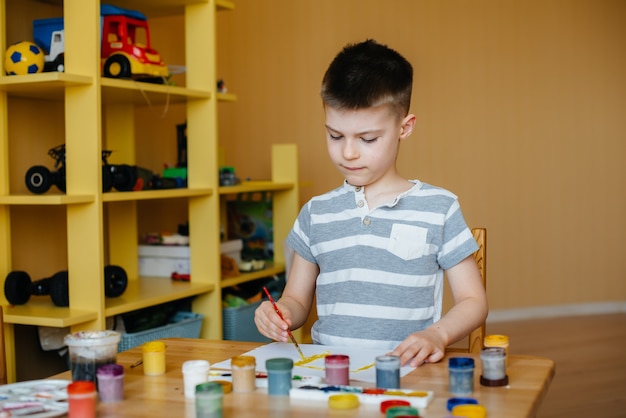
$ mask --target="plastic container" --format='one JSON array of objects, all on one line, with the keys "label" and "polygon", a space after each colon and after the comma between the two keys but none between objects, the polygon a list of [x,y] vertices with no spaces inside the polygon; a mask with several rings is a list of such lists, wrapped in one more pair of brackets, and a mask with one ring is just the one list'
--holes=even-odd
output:
[{"label": "plastic container", "polygon": [[166,360],[165,356],[166,346],[164,342],[160,341],[153,341],[142,344],[143,362],[143,367],[144,375],[151,376],[161,375],[165,373],[166,367]]},{"label": "plastic container", "polygon": [[69,349],[70,368],[73,381],[91,381],[97,384],[96,372],[98,368],[106,364],[112,364],[116,363],[116,359],[118,344],[120,340],[120,335],[118,332],[106,330],[107,331],[81,331],[67,335],[64,340]]},{"label": "plastic container", "polygon": [[349,385],[350,382],[349,377],[349,356],[345,355],[329,355],[325,357],[325,382],[329,385]]},{"label": "plastic container", "polygon": [[95,384],[93,381],[76,381],[67,385],[68,401],[68,418],[95,418],[96,414],[96,400],[97,394]]},{"label": "plastic container", "polygon": [[268,394],[271,396],[288,396],[291,388],[292,378],[293,360],[289,358],[275,358],[266,360],[266,368],[268,375]]},{"label": "plastic container", "polygon": [[375,361],[376,373],[376,387],[386,389],[400,389],[400,358],[396,356],[385,355],[376,357]]},{"label": "plastic container", "polygon": [[504,348],[500,347],[487,347],[482,349],[481,354],[482,373],[480,380],[481,385],[486,386],[504,386],[508,384],[508,377],[506,374],[506,353]]},{"label": "plastic container", "polygon": [[454,395],[469,395],[473,392],[474,382],[474,374],[475,364],[474,359],[467,357],[453,357],[449,359],[449,392]]},{"label": "plastic container", "polygon": [[415,407],[409,406],[394,406],[387,409],[385,415],[386,418],[405,417],[419,417],[419,411]]},{"label": "plastic container", "polygon": [[196,386],[203,383],[207,383],[210,369],[210,363],[206,360],[190,360],[183,363],[182,369],[184,384],[184,396],[191,399],[195,398]]},{"label": "plastic container", "polygon": [[99,397],[102,402],[116,402],[123,399],[124,385],[124,367],[118,364],[107,364],[97,369],[98,391]]},{"label": "plastic container", "polygon": [[222,385],[216,382],[207,382],[196,385],[195,390],[195,398],[196,418],[218,418],[222,417],[223,409],[223,389]]},{"label": "plastic container", "polygon": [[256,388],[256,360],[254,356],[237,356],[232,358],[231,362],[232,372],[232,383],[234,392],[253,392]]},{"label": "plastic container", "polygon": [[505,353],[507,360],[507,366],[508,364],[509,338],[505,335],[495,334],[485,336],[483,343],[483,347],[500,347],[505,349]]}]

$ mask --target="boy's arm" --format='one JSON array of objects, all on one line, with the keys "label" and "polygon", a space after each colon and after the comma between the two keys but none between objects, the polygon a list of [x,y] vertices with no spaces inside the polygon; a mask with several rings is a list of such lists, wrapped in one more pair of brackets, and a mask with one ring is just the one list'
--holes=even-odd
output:
[{"label": "boy's arm", "polygon": [[445,353],[445,348],[449,345],[464,338],[485,321],[488,312],[487,297],[480,273],[473,256],[470,256],[446,271],[455,304],[441,319],[426,329],[412,334],[403,341],[391,354],[400,355],[402,364],[409,364],[414,367],[418,366],[425,362],[436,362],[442,359]]},{"label": "boy's arm", "polygon": [[286,285],[282,295],[277,304],[285,320],[281,320],[269,301],[262,303],[255,312],[255,323],[260,333],[267,337],[276,341],[289,342],[289,337],[286,329],[296,329],[303,325],[307,319],[312,306],[315,289],[315,285],[319,270],[317,265],[306,260],[296,253],[294,253]]}]

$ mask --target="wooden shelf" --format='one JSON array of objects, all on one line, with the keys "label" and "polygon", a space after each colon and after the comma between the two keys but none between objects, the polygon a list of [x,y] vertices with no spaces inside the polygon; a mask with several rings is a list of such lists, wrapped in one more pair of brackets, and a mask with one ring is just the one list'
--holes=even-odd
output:
[{"label": "wooden shelf", "polygon": [[101,77],[102,95],[102,102],[108,104],[159,105],[181,103],[194,99],[208,99],[212,96],[210,92],[191,89],[183,87],[128,80],[117,79]]},{"label": "wooden shelf", "polygon": [[244,181],[240,184],[231,186],[223,186],[219,187],[219,194],[222,195],[268,191],[279,191],[290,190],[294,188],[294,182],[255,181]]},{"label": "wooden shelf", "polygon": [[41,73],[24,75],[8,76],[0,76],[0,90],[5,91],[11,96],[37,99],[38,100],[63,100],[65,92],[65,88],[73,86],[86,85],[92,84],[94,80],[92,77],[56,72]]},{"label": "wooden shelf", "polygon": [[77,310],[69,308],[55,306],[49,297],[41,296],[39,297],[33,297],[24,305],[4,307],[4,322],[12,324],[58,327],[67,327],[85,322],[91,321],[97,319],[97,311],[91,311]]},{"label": "wooden shelf", "polygon": [[[142,278],[134,280],[129,280],[128,287],[121,296],[114,298],[105,298],[105,316],[109,317],[120,314],[164,303],[198,295],[213,291],[216,286],[206,283],[184,282],[173,281],[169,278]],[[32,297],[26,304],[17,306],[7,306],[4,311],[4,323],[40,326],[63,327],[70,326],[97,319],[97,311],[74,310],[68,307],[56,307],[48,296]]]},{"label": "wooden shelf", "polygon": [[237,100],[237,96],[235,94],[231,93],[217,93],[217,97],[218,101],[229,102],[234,102]]},{"label": "wooden shelf", "polygon": [[145,200],[181,198],[185,198],[203,196],[209,196],[213,194],[213,190],[209,188],[196,189],[182,188],[176,189],[150,190],[130,192],[111,192],[103,193],[102,198],[104,202],[132,201]]},{"label": "wooden shelf", "polygon": [[243,273],[236,277],[231,277],[222,279],[221,287],[224,288],[237,285],[243,283],[249,282],[256,279],[268,277],[276,275],[285,272],[285,267],[284,263],[276,263],[266,262],[266,268],[260,270],[247,273]]},{"label": "wooden shelf", "polygon": [[128,289],[119,297],[106,299],[105,317],[108,317],[144,308],[164,303],[210,292],[215,289],[215,285],[204,282],[196,282],[192,281],[188,282],[174,281],[169,278],[157,277],[141,277],[134,280],[129,280]]},{"label": "wooden shelf", "polygon": [[7,205],[62,205],[81,204],[94,202],[96,196],[90,195],[76,195],[54,194],[47,194],[43,195],[10,195],[0,196],[0,204]]}]

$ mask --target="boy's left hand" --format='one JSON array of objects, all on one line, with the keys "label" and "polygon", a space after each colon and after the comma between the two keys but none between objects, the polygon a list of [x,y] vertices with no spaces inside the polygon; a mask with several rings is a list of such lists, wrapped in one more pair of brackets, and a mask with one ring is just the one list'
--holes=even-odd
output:
[{"label": "boy's left hand", "polygon": [[389,354],[399,356],[403,366],[408,365],[412,367],[417,367],[425,363],[434,363],[439,361],[444,357],[446,344],[438,332],[431,328],[411,334]]}]

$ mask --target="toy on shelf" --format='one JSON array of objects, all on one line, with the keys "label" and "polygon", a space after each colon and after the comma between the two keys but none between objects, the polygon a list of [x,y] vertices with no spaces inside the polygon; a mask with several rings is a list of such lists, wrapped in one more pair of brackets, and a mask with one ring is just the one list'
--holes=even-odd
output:
[{"label": "toy on shelf", "polygon": [[[101,60],[102,76],[116,78],[131,78],[143,81],[163,83],[169,75],[167,67],[161,59],[159,52],[151,48],[148,22],[146,17],[140,12],[110,5],[102,4],[100,8],[101,16]],[[64,71],[64,22],[63,17],[58,18],[40,19],[33,21],[34,40],[45,52],[45,71]]]},{"label": "toy on shelf", "polygon": [[[7,276],[5,280],[4,287],[5,296],[8,302],[13,305],[22,305],[29,301],[31,295],[50,295],[53,302],[56,306],[65,307],[69,305],[68,271],[63,271],[57,272],[53,276],[32,282],[30,277],[25,271],[12,271]],[[106,297],[117,297],[123,294],[127,287],[128,281],[127,275],[125,271],[122,267],[114,265],[107,265],[104,270],[105,290]]]},{"label": "toy on shelf", "polygon": [[26,41],[22,41],[13,44],[8,47],[5,54],[5,70],[8,75],[21,75],[38,73],[43,71],[44,67],[44,55],[41,49],[34,43]]}]

